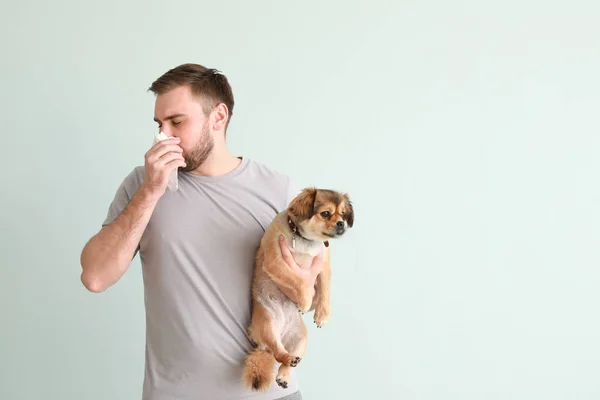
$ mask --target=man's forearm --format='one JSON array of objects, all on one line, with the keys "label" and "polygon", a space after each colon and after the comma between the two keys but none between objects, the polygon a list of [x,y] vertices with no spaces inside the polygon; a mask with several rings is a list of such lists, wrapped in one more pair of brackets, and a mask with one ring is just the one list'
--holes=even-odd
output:
[{"label": "man's forearm", "polygon": [[128,268],[131,262],[141,238],[156,205],[158,199],[142,186],[135,194],[129,203],[112,223],[104,227],[88,241],[83,250],[81,256],[82,275],[81,280],[87,289],[93,292],[102,292],[118,281]]}]

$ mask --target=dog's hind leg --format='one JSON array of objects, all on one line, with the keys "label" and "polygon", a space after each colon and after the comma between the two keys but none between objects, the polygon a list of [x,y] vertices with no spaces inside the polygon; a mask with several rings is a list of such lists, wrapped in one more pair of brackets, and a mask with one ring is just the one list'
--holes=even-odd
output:
[{"label": "dog's hind leg", "polygon": [[251,330],[251,336],[253,341],[260,347],[261,345],[267,347],[272,353],[275,359],[280,363],[287,366],[294,367],[298,364],[300,358],[289,353],[283,345],[281,335],[281,325],[283,325],[283,316],[279,316],[259,302],[256,302],[253,314],[253,320]]},{"label": "dog's hind leg", "polygon": [[[299,362],[305,354],[308,340],[308,336],[306,327],[300,315],[298,315],[296,320],[292,321],[286,332],[284,333],[283,338],[284,345],[290,353],[297,357]],[[291,371],[291,366],[282,364],[279,369],[276,379],[278,385],[283,388],[287,388]]]}]

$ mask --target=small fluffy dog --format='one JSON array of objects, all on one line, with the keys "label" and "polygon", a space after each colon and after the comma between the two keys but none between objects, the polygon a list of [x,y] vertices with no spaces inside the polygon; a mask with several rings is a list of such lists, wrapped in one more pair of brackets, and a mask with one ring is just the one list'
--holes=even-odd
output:
[{"label": "small fluffy dog", "polygon": [[[244,362],[243,380],[245,386],[254,391],[264,391],[272,385],[275,373],[275,361],[281,364],[275,380],[280,387],[287,388],[291,368],[296,367],[304,355],[307,344],[307,331],[302,314],[315,309],[314,321],[320,329],[329,319],[330,263],[326,252],[323,257],[323,267],[314,285],[307,284],[303,279],[294,274],[283,258],[278,237],[283,235],[296,262],[301,266],[310,265],[314,257],[322,251],[324,246],[329,246],[329,240],[342,236],[354,223],[354,210],[348,195],[331,190],[307,188],[291,201],[287,209],[278,214],[266,230],[257,252],[252,287],[252,320],[247,332],[255,347]],[[289,298],[284,293],[291,294]]]}]

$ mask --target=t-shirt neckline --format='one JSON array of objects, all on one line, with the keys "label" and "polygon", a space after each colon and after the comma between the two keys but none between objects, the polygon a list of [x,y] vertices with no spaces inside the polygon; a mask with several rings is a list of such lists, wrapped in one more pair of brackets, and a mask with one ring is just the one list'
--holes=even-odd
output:
[{"label": "t-shirt neckline", "polygon": [[189,172],[184,172],[180,171],[179,173],[184,175],[192,179],[200,181],[210,182],[214,182],[232,179],[240,174],[245,170],[249,163],[249,158],[241,156],[236,157],[241,160],[240,164],[232,170],[222,175],[214,176],[210,176],[200,175]]}]

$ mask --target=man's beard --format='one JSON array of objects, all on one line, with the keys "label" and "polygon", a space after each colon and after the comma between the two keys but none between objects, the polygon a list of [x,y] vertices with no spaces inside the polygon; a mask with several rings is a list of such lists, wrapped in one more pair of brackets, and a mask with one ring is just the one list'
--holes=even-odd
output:
[{"label": "man's beard", "polygon": [[212,137],[209,131],[207,125],[203,129],[201,137],[195,147],[191,151],[184,155],[186,166],[179,169],[183,171],[188,172],[196,170],[203,164],[210,155],[212,151],[214,146],[214,142]]}]

